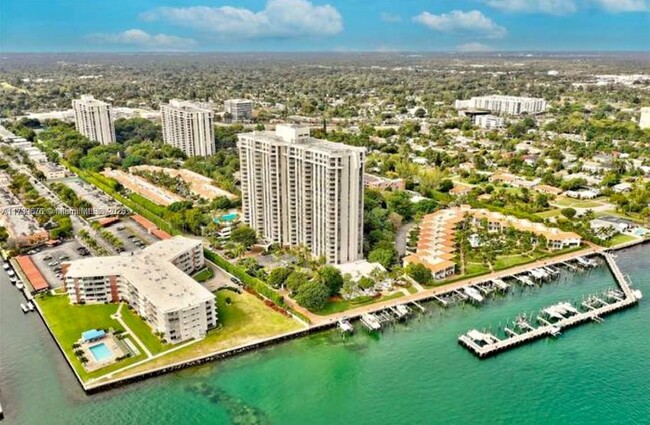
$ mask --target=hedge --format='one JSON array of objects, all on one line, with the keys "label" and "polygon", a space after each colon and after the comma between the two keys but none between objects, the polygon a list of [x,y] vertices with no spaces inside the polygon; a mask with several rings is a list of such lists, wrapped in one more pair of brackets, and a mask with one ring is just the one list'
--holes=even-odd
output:
[{"label": "hedge", "polygon": [[229,262],[225,259],[214,252],[204,249],[204,256],[221,268],[240,279],[242,283],[280,306],[284,306],[284,300],[282,296],[270,288],[264,283],[258,279],[253,277],[248,274],[241,268]]}]

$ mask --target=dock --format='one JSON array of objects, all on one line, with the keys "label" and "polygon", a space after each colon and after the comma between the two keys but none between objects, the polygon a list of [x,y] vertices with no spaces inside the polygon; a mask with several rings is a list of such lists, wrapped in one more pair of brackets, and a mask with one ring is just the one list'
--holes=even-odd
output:
[{"label": "dock", "polygon": [[[519,327],[525,331],[519,334],[510,329],[505,330],[509,338],[494,341],[473,330],[461,335],[458,339],[459,344],[465,347],[480,358],[486,358],[526,343],[545,337],[559,335],[561,330],[575,326],[588,321],[602,322],[604,316],[636,304],[642,297],[640,290],[633,290],[630,285],[629,279],[620,271],[611,254],[602,253],[620,288],[620,292],[616,292],[618,299],[611,297],[615,300],[610,303],[597,296],[591,296],[581,304],[586,310],[581,312],[568,303],[561,303],[543,309],[544,313],[548,315],[548,319],[538,316],[537,319],[541,326],[534,328],[521,316],[516,322]],[[597,263],[593,260],[582,260],[590,266]],[[606,295],[613,294],[611,289]]]}]

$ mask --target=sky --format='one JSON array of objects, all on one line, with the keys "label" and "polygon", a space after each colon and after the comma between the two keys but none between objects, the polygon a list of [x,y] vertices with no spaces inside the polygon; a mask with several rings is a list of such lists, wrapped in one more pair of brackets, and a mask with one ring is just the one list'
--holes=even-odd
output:
[{"label": "sky", "polygon": [[463,51],[476,52],[497,51],[650,51],[650,0],[0,0],[0,52],[42,52],[97,51],[116,52],[139,51]]}]

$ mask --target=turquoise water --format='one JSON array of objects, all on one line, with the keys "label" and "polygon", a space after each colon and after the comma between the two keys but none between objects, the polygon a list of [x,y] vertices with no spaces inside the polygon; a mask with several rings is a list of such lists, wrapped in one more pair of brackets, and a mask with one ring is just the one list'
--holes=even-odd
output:
[{"label": "turquoise water", "polygon": [[589,323],[564,332],[560,338],[541,340],[482,361],[457,344],[458,335],[472,328],[498,328],[522,312],[533,312],[556,301],[578,301],[585,295],[598,293],[615,284],[606,267],[575,275],[564,274],[557,282],[536,288],[518,288],[506,297],[493,299],[480,307],[465,305],[444,309],[427,303],[428,312],[373,337],[360,330],[352,337],[343,338],[336,332],[327,332],[235,358],[172,374],[88,397],[80,389],[36,314],[21,314],[19,293],[0,275],[0,396],[7,416],[5,424],[35,425],[84,424],[102,425],[147,424],[355,424],[650,424],[650,275],[649,246],[633,248],[619,254],[620,267],[647,296],[638,306],[606,317],[604,323]]},{"label": "turquoise water", "polygon": [[110,350],[105,343],[101,343],[90,347],[89,348],[94,358],[98,363],[111,358],[112,354]]},{"label": "turquoise water", "polygon": [[235,220],[238,216],[238,214],[236,213],[232,213],[224,215],[214,219],[214,222],[217,223],[227,221],[231,221]]}]

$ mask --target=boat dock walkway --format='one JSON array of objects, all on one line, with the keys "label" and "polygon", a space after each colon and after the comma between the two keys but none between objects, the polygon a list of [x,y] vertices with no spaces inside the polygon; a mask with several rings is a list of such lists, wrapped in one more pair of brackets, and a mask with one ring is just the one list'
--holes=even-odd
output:
[{"label": "boat dock walkway", "polygon": [[632,289],[628,280],[615,262],[612,255],[608,253],[602,253],[605,259],[625,297],[610,303],[598,299],[600,307],[593,306],[586,311],[577,313],[559,320],[554,323],[543,321],[544,325],[535,328],[531,326],[527,331],[522,333],[508,332],[509,338],[496,340],[482,344],[477,339],[470,337],[471,331],[459,337],[458,342],[480,358],[485,358],[540,338],[556,335],[559,330],[575,326],[587,321],[602,321],[601,317],[636,304],[641,298],[641,293]]}]

